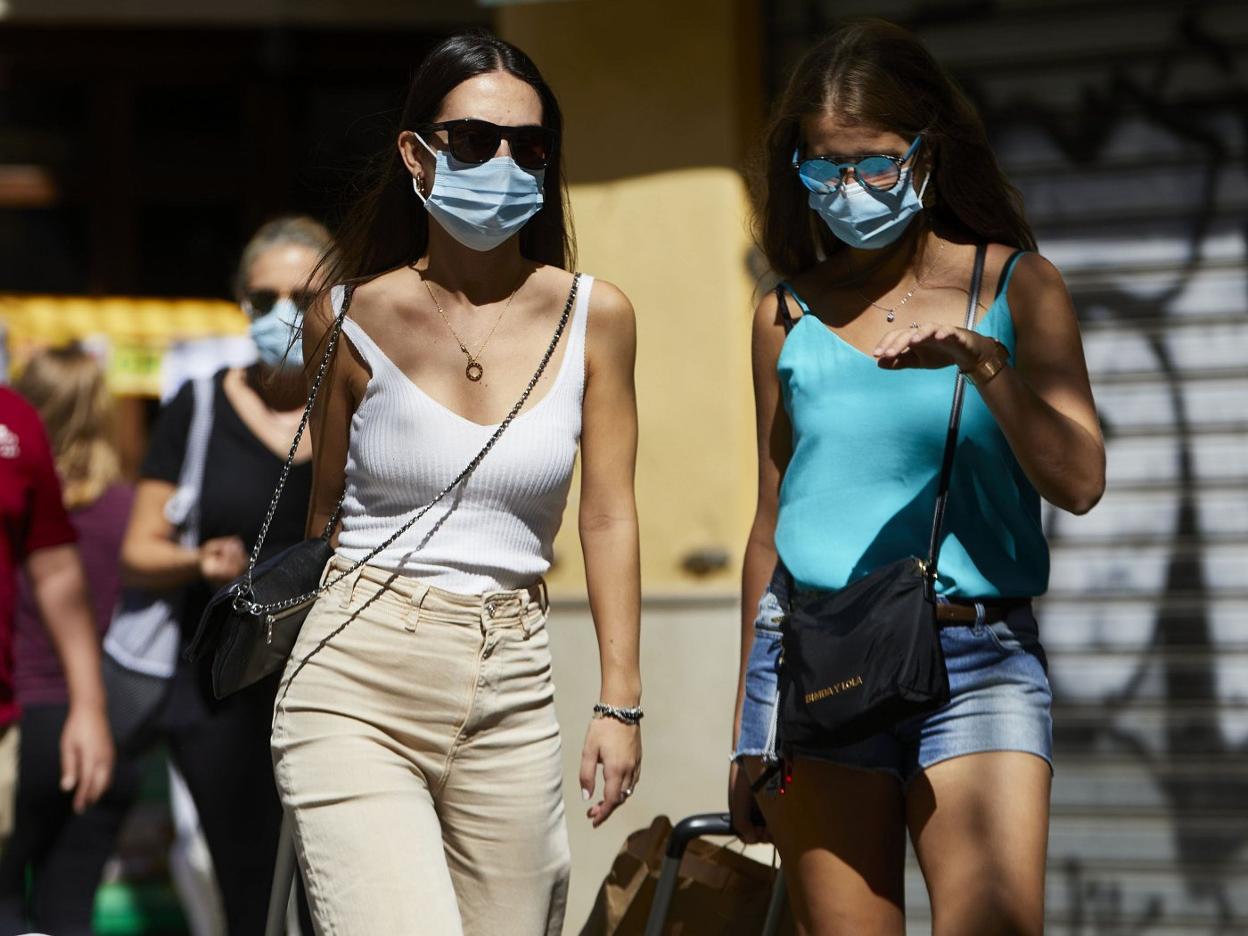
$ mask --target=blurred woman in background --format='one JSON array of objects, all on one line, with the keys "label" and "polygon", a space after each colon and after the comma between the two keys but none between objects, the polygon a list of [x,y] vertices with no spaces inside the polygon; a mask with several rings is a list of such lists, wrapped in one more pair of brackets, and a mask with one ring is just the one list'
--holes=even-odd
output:
[{"label": "blurred woman in background", "polygon": [[[22,715],[15,827],[0,863],[0,932],[24,931],[27,922],[57,936],[90,934],[95,891],[127,807],[136,778],[133,770],[122,770],[99,802],[84,811],[64,785],[65,762],[62,739],[70,714],[71,695],[64,667],[43,620],[46,613],[30,576],[24,575],[19,586],[14,638],[14,691]],[[74,530],[99,634],[108,626],[120,589],[118,556],[133,497],[132,487],[123,483],[115,440],[114,407],[99,363],[77,345],[39,353],[27,365],[15,389],[35,407],[49,434],[52,454],[63,486],[63,501]],[[29,902],[26,896],[28,872],[30,876]]]},{"label": "blurred woman in background", "polygon": [[[154,430],[135,495],[135,506],[121,552],[129,582],[148,589],[184,588],[183,637],[188,642],[212,592],[244,571],[306,401],[297,329],[310,295],[309,279],[319,259],[328,251],[332,240],[323,226],[308,217],[287,217],[265,224],[244,249],[236,282],[237,297],[249,317],[259,360],[249,367],[221,370],[213,380],[213,417],[201,495],[198,549],[180,545],[164,511],[178,484],[194,407],[193,388],[185,385],[163,411]],[[231,936],[263,932],[281,818],[269,754],[269,734],[277,676],[222,700],[214,699],[203,668],[180,661],[160,717],[160,730],[195,802],[211,856]],[[312,481],[309,444],[304,440],[264,543],[266,557],[302,540]]]}]

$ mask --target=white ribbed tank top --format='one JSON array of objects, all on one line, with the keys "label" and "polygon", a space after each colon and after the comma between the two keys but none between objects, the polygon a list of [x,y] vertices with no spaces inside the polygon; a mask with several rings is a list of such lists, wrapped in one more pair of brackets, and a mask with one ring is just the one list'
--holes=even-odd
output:
[{"label": "white ribbed tank top", "polygon": [[[587,313],[593,278],[582,274],[573,314],[561,340],[567,345],[555,379],[543,397],[532,403],[515,419],[473,474],[373,561],[378,567],[419,578],[442,589],[469,594],[529,586],[543,576],[550,567],[553,543],[565,509],[581,431]],[[480,425],[457,414],[423,392],[348,315],[342,330],[368,364],[372,374],[365,393],[352,418],[346,468],[346,484],[337,554],[352,563],[364,557],[442,490],[481,450],[498,425]],[[340,312],[344,291],[340,285],[331,293],[334,310]]]}]

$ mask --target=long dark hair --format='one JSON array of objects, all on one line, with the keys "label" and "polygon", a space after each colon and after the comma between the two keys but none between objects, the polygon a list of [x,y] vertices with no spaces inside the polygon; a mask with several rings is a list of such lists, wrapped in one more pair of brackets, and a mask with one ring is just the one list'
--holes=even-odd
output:
[{"label": "long dark hair", "polygon": [[555,131],[556,139],[544,175],[545,201],[542,208],[519,232],[521,254],[530,260],[570,269],[576,260],[562,164],[562,114],[554,94],[531,59],[517,47],[480,29],[449,36],[428,54],[412,77],[401,117],[388,146],[374,162],[372,183],[353,205],[339,231],[335,255],[325,258],[314,279],[324,287],[339,283],[363,281],[421,258],[427,250],[429,216],[412,187],[412,178],[394,143],[399,131],[417,129],[433,121],[446,95],[462,82],[479,75],[501,71],[528,83],[537,93],[542,103],[542,125]]},{"label": "long dark hair", "polygon": [[964,93],[915,36],[899,26],[881,20],[869,19],[848,22],[811,49],[796,67],[767,131],[761,178],[755,178],[755,235],[774,272],[789,278],[813,266],[821,256],[829,256],[845,246],[807,205],[808,194],[791,165],[793,150],[800,145],[802,117],[827,109],[847,123],[859,122],[910,138],[923,135],[921,153],[934,174],[926,194],[928,221],[935,230],[958,240],[1002,243],[1034,251],[1036,241],[1023,212],[1021,195],[1006,179],[990,147],[982,120]]}]

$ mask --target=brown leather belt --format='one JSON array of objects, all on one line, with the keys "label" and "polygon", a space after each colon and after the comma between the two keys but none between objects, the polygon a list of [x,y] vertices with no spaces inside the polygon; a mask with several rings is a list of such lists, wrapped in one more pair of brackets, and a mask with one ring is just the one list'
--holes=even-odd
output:
[{"label": "brown leather belt", "polygon": [[[947,603],[943,602],[936,604],[936,613],[937,621],[943,624],[956,625],[976,622],[978,618],[975,602],[951,601]],[[984,612],[983,623],[989,623],[1004,621],[1012,609],[1030,603],[1026,600],[1008,601],[980,602]]]}]

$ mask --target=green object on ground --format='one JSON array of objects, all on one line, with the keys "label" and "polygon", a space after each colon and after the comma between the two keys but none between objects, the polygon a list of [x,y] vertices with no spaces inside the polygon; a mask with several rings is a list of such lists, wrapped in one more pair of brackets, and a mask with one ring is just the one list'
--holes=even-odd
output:
[{"label": "green object on ground", "polygon": [[188,932],[177,896],[166,881],[143,884],[113,883],[102,885],[97,891],[94,912],[93,926],[97,936],[171,936]]},{"label": "green object on ground", "polygon": [[[133,880],[122,879],[103,884],[97,890],[94,908],[93,928],[97,936],[185,936],[189,931],[179,900],[167,875],[162,868],[158,872],[140,871],[142,878]],[[168,798],[167,752],[161,744],[143,756],[141,788],[138,799],[139,805],[166,802]],[[140,808],[132,812],[127,822],[144,824],[148,821]],[[162,863],[167,846],[161,841],[159,845],[159,857]],[[151,854],[147,854],[143,867],[150,867]],[[148,844],[144,850],[150,852],[154,845]]]}]

